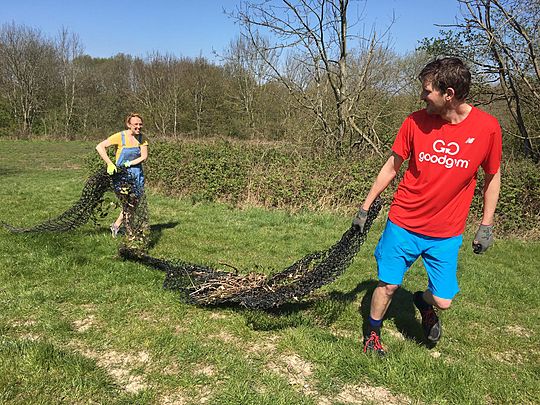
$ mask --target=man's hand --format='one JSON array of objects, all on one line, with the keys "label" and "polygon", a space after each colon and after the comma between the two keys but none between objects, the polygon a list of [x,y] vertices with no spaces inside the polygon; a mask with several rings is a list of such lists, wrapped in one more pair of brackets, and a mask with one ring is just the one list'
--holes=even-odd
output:
[{"label": "man's hand", "polygon": [[109,175],[113,175],[117,170],[117,166],[112,163],[108,163],[107,166],[107,172]]},{"label": "man's hand", "polygon": [[132,164],[131,161],[127,161],[123,163],[123,166],[127,168],[131,167]]},{"label": "man's hand", "polygon": [[473,252],[476,254],[480,254],[486,251],[493,243],[493,225],[482,225],[482,223],[479,227],[474,239],[472,243]]},{"label": "man's hand", "polygon": [[351,225],[355,228],[360,230],[360,232],[364,232],[364,229],[368,214],[368,211],[367,211],[362,208],[360,208],[358,212],[356,214]]}]

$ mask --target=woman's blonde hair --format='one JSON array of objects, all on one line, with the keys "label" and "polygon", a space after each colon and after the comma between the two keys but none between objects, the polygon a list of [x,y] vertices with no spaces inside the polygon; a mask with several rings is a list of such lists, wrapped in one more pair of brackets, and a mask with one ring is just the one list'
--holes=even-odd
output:
[{"label": "woman's blonde hair", "polygon": [[125,120],[126,127],[129,123],[130,125],[130,120],[135,117],[139,118],[142,122],[143,120],[143,119],[141,115],[137,113],[132,113],[128,114]]}]

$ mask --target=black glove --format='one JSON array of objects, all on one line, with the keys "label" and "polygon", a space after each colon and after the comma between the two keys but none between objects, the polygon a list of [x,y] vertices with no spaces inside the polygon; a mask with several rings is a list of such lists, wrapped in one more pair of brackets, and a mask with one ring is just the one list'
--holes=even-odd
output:
[{"label": "black glove", "polygon": [[493,243],[493,225],[482,225],[482,223],[479,227],[474,239],[472,243],[473,253],[480,254],[486,251]]},{"label": "black glove", "polygon": [[355,228],[360,230],[360,232],[364,232],[364,227],[367,219],[368,213],[369,212],[363,209],[364,208],[360,208],[358,212],[356,214],[351,225]]}]

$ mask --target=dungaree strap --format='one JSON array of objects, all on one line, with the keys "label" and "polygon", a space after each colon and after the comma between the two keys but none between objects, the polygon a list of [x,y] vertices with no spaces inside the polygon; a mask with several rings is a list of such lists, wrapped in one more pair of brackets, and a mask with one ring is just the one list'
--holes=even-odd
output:
[{"label": "dungaree strap", "polygon": [[125,147],[125,135],[123,130],[121,133],[121,137],[122,147]]}]

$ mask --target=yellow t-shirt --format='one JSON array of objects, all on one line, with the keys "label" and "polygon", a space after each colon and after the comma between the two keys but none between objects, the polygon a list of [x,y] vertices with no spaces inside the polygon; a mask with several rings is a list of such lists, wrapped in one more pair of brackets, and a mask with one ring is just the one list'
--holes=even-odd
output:
[{"label": "yellow t-shirt", "polygon": [[[122,142],[122,134],[123,130],[108,137],[108,141],[113,145],[117,145],[115,158],[117,162],[123,149]],[[130,143],[130,138],[125,132],[124,135],[125,143],[125,147],[148,146],[148,140],[143,133],[140,135],[142,140],[141,144],[137,141],[138,136],[133,136],[135,143]]]}]

